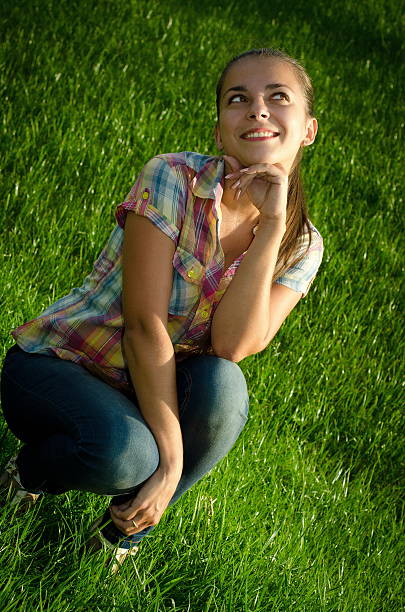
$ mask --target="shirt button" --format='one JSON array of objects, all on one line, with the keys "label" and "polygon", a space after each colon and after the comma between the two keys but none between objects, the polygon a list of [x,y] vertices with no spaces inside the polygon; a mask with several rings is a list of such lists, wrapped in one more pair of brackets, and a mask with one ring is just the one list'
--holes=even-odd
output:
[{"label": "shirt button", "polygon": [[149,192],[145,190],[142,195],[142,197],[144,200],[148,199],[149,195]]},{"label": "shirt button", "polygon": [[200,311],[200,314],[201,318],[205,319],[208,318],[209,314],[207,310],[204,310]]},{"label": "shirt button", "polygon": [[193,268],[192,268],[187,272],[187,276],[192,279],[198,278],[197,277],[197,271]]}]

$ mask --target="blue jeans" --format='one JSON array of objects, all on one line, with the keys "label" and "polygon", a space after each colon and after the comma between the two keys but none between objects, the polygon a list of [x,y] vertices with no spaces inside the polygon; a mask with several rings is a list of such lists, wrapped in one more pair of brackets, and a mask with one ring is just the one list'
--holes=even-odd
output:
[{"label": "blue jeans", "polygon": [[[134,497],[143,484],[157,469],[159,462],[159,452],[155,440],[138,407],[135,394],[121,392],[91,374],[82,366],[59,358],[25,352],[15,345],[8,351],[3,367],[1,384],[2,406],[5,418],[11,431],[24,443],[18,455],[17,462],[22,483],[27,490],[58,494],[71,490],[81,490],[98,494],[116,496],[111,503],[121,504],[124,500]],[[177,365],[177,385],[179,412],[184,448],[184,466],[181,478],[170,504],[174,502],[229,452],[244,426],[248,411],[248,397],[245,379],[238,365],[230,361],[213,356],[202,355],[186,359]],[[152,528],[148,528],[128,538],[137,543]]]}]

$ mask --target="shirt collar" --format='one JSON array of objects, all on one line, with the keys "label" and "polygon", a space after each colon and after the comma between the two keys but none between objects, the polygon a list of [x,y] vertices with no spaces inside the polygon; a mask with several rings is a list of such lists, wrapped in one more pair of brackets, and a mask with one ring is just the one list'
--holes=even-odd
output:
[{"label": "shirt collar", "polygon": [[209,159],[197,173],[193,179],[191,185],[192,193],[197,197],[215,199],[218,197],[218,191],[223,189],[222,184],[224,172],[224,161],[222,157],[217,156]]}]

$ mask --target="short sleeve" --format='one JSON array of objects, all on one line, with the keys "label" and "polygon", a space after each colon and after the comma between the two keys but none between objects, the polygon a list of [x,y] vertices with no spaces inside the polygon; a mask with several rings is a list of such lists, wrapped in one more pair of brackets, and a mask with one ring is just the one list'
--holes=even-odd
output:
[{"label": "short sleeve", "polygon": [[187,197],[187,179],[183,164],[171,162],[170,157],[163,155],[152,158],[143,168],[135,184],[128,195],[125,201],[118,205],[115,215],[119,225],[123,228],[125,224],[126,215],[130,211],[147,218],[157,227],[176,243],[184,217],[185,204]]},{"label": "short sleeve", "polygon": [[301,243],[298,248],[299,252],[303,252],[307,251],[304,257],[296,264],[287,270],[281,277],[277,278],[275,282],[286,286],[298,292],[302,292],[302,297],[306,296],[315,277],[322,260],[323,254],[323,239],[319,232],[312,225],[312,231],[311,244],[308,251],[309,236],[308,232],[304,234]]}]

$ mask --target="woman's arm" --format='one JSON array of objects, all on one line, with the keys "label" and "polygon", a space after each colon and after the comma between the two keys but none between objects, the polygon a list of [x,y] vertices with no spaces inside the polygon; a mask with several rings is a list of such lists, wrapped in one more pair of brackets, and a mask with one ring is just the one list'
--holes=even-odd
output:
[{"label": "woman's arm", "polygon": [[237,362],[250,355],[259,352],[265,348],[274,336],[283,322],[301,298],[301,294],[287,287],[272,282],[279,248],[284,231],[283,227],[273,223],[264,223],[261,219],[259,228],[253,241],[218,306],[212,321],[211,336],[211,344],[216,355]]},{"label": "woman's arm", "polygon": [[[174,243],[147,219],[134,214],[128,214],[125,226],[123,257],[123,309],[125,328],[123,343],[126,358],[142,415],[153,433],[159,450],[160,460],[157,471],[147,482],[125,511],[114,510],[113,519],[118,527],[127,533],[135,533],[149,525],[157,523],[176,489],[182,471],[183,461],[183,450],[177,403],[176,380],[176,370],[173,346],[167,331],[168,305],[172,286]],[[136,530],[129,521],[135,517],[139,526]]]},{"label": "woman's arm", "polygon": [[226,178],[231,178],[236,199],[245,193],[260,212],[259,225],[257,233],[219,304],[213,318],[211,332],[211,344],[216,355],[238,362],[247,356],[263,350],[271,340],[285,319],[301,298],[301,294],[272,282],[280,246],[286,227],[286,213],[288,189],[288,174],[281,165],[259,164],[244,169],[235,158],[225,156],[225,160],[233,170]]}]

